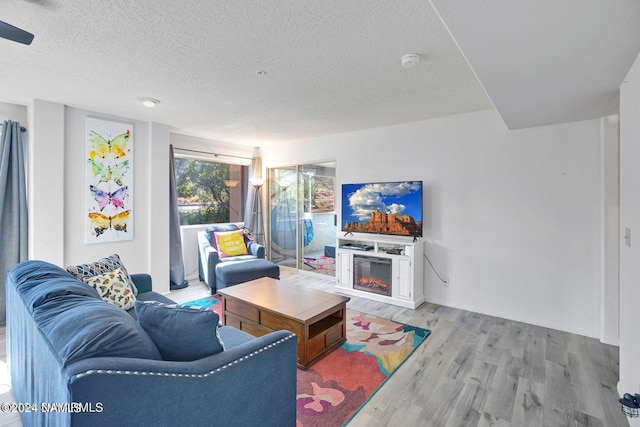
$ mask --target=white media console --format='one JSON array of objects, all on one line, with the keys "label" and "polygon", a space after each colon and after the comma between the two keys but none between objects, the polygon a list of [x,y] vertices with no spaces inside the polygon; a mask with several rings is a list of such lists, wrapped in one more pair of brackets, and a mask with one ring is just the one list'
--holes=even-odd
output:
[{"label": "white media console", "polygon": [[420,239],[414,242],[412,237],[377,235],[366,235],[350,235],[337,238],[336,247],[336,292],[392,304],[408,308],[414,309],[424,302],[423,267],[423,258],[424,242]]}]

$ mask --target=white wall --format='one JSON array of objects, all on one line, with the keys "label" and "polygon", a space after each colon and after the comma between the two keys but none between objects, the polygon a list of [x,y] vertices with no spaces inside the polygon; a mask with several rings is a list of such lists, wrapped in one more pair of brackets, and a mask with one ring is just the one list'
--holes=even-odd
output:
[{"label": "white wall", "polygon": [[22,126],[26,127],[28,123],[27,108],[28,107],[0,102],[0,122],[4,122],[6,120],[10,120],[15,122],[19,122]]},{"label": "white wall", "polygon": [[[154,291],[169,292],[168,217],[168,168],[169,164],[168,149],[168,128],[125,118],[109,116],[70,107],[65,107],[65,135],[64,154],[65,158],[64,195],[64,265],[76,264],[89,262],[117,252],[130,273],[145,272],[151,273],[154,281]],[[85,244],[86,225],[85,204],[86,193],[84,169],[86,165],[85,147],[86,139],[86,117],[93,117],[125,123],[133,124],[133,171],[134,175],[133,192],[133,240],[94,244]]]},{"label": "white wall", "polygon": [[198,256],[199,258],[197,232],[205,230],[210,226],[207,224],[205,225],[194,225],[182,226],[181,229],[182,251],[185,271],[185,276],[187,280],[193,280],[198,279],[199,272],[198,267]]},{"label": "white wall", "polygon": [[494,109],[480,112],[311,140],[300,144],[263,147],[263,164],[267,167],[308,162],[337,157],[337,183],[404,180],[424,180],[424,226],[425,250],[441,273],[449,276],[450,284],[442,285],[425,262],[425,293],[427,301],[595,337],[600,337],[601,186],[600,171],[600,122],[596,120],[512,131],[508,131]]},{"label": "white wall", "polygon": [[601,165],[601,270],[601,329],[600,340],[605,343],[619,345],[619,213],[619,115],[601,118],[601,145],[600,149]]},{"label": "white wall", "polygon": [[[8,119],[19,121],[29,128],[29,170],[30,258],[46,260],[60,266],[89,262],[117,252],[130,272],[148,272],[153,276],[155,290],[165,293],[169,291],[169,194],[168,190],[169,170],[169,144],[182,148],[209,151],[234,157],[224,159],[247,163],[253,154],[253,148],[233,146],[224,143],[170,133],[168,126],[97,113],[36,99],[30,106],[24,107],[0,103],[0,119],[5,112]],[[134,240],[128,241],[94,244],[85,244],[85,184],[84,180],[86,120],[88,116],[132,124],[134,128],[133,144],[134,148],[133,168],[134,172]],[[190,278],[197,278],[197,240],[194,233],[183,233],[183,249],[186,275]]]},{"label": "white wall", "polygon": [[170,219],[170,194],[169,190],[170,178],[170,162],[169,151],[170,135],[168,126],[154,123],[147,123],[148,138],[140,141],[146,146],[138,153],[137,164],[141,165],[146,174],[137,174],[137,179],[144,180],[141,186],[142,191],[147,188],[149,192],[137,194],[142,198],[136,204],[142,203],[148,208],[136,225],[139,226],[141,221],[145,227],[147,239],[146,245],[147,255],[147,271],[154,272],[154,289],[156,289],[155,282],[162,283],[162,291],[169,291],[170,285],[170,235],[169,231]]},{"label": "white wall", "polygon": [[65,211],[66,207],[64,197],[66,190],[64,179],[65,173],[65,134],[64,105],[40,100],[34,100],[29,107],[28,112],[29,117],[28,132],[28,206],[29,228],[29,258],[44,260],[60,266],[64,266],[64,249]]},{"label": "white wall", "polygon": [[[640,181],[640,55],[639,55],[620,88],[620,286],[620,381],[618,385],[618,393],[640,393],[640,370],[637,365],[640,360],[640,340],[638,308],[640,300],[640,195],[638,190]],[[623,240],[626,227],[631,230],[630,247]],[[630,426],[640,426],[640,419],[630,419]]]},{"label": "white wall", "polygon": [[[154,281],[154,290],[165,293],[169,291],[168,214],[168,155],[169,131],[167,126],[104,115],[36,99],[28,108],[29,148],[29,204],[30,226],[30,258],[46,260],[62,267],[72,264],[90,262],[113,253],[118,253],[129,271],[150,273]],[[85,150],[86,120],[88,116],[134,124],[134,160],[134,239],[129,241],[87,245],[85,241],[86,226],[84,169],[86,165]]]}]

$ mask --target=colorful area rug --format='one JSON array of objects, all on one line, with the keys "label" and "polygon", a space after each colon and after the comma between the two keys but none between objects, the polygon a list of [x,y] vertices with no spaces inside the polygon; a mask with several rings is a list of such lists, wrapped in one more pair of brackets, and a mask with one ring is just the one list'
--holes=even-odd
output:
[{"label": "colorful area rug", "polygon": [[[430,334],[430,330],[403,324],[347,309],[347,341],[343,344],[313,364],[305,371],[298,369],[297,388],[297,427],[321,427],[345,425],[357,412],[426,338]],[[220,314],[220,305],[214,296],[183,304],[211,308]]]},{"label": "colorful area rug", "polygon": [[322,256],[316,258],[305,258],[305,263],[315,272],[331,276],[335,276],[335,259],[330,257]]},{"label": "colorful area rug", "polygon": [[184,303],[180,304],[182,306],[193,306],[206,308],[210,308],[213,310],[221,317],[222,313],[221,312],[221,304],[219,304],[220,300],[219,296],[209,296],[203,298]]}]

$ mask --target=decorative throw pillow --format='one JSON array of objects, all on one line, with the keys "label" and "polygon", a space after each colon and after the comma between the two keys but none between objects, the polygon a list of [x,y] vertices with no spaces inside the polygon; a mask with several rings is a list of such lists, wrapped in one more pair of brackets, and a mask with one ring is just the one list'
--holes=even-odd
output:
[{"label": "decorative throw pillow", "polygon": [[128,310],[134,307],[136,298],[128,283],[126,275],[121,267],[109,272],[91,277],[84,277],[83,281],[94,288],[99,293],[102,300],[112,304],[124,310]]},{"label": "decorative throw pillow", "polygon": [[67,267],[67,271],[83,282],[85,278],[99,275],[121,268],[127,280],[127,282],[134,294],[137,295],[138,291],[130,276],[121,261],[119,255],[114,254],[96,261],[96,262]]},{"label": "decorative throw pillow", "polygon": [[166,304],[155,301],[136,301],[135,310],[139,323],[151,338],[159,350],[164,360],[177,361],[192,361],[224,351],[224,346],[218,331],[219,316],[212,310],[200,307],[182,306],[175,304]]},{"label": "decorative throw pillow", "polygon": [[225,224],[215,224],[207,228],[205,232],[206,232],[207,238],[212,246],[217,250],[218,250],[215,237],[215,232],[220,232],[235,231],[240,229],[238,224],[234,223],[229,223]]},{"label": "decorative throw pillow", "polygon": [[242,255],[246,255],[248,253],[244,238],[244,234],[243,230],[235,230],[237,231],[219,232],[215,232],[214,234],[220,258]]}]

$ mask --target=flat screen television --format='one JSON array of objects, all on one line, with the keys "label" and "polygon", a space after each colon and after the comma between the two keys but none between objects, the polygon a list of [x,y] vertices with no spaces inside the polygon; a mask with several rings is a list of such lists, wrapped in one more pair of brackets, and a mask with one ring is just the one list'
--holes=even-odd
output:
[{"label": "flat screen television", "polygon": [[399,182],[366,183],[358,184],[342,184],[342,219],[341,224],[343,232],[383,234],[422,237],[423,193],[422,181],[403,181]]}]

